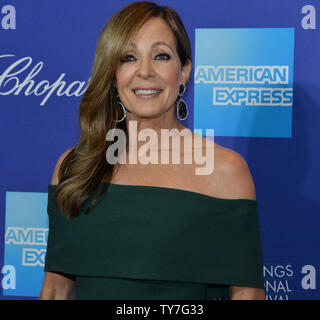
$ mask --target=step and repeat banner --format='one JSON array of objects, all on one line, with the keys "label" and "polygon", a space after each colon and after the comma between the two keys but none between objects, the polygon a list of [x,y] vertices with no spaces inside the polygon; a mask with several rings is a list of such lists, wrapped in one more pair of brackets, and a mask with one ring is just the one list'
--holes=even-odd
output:
[{"label": "step and repeat banner", "polygon": [[[237,151],[246,159],[255,182],[262,238],[266,298],[270,300],[319,299],[320,255],[319,245],[320,207],[319,185],[320,177],[320,6],[319,0],[199,0],[158,1],[158,4],[171,6],[181,15],[191,40],[193,53],[193,71],[184,96],[189,108],[189,115],[183,124],[192,129],[214,129],[216,143]],[[43,271],[48,233],[47,192],[55,164],[60,155],[78,141],[78,111],[80,100],[88,84],[98,37],[103,26],[114,13],[132,1],[85,0],[53,1],[34,0],[26,1],[1,0],[0,5],[0,128],[1,146],[0,169],[0,272],[1,288],[0,299],[35,299],[39,296],[44,275]]]}]

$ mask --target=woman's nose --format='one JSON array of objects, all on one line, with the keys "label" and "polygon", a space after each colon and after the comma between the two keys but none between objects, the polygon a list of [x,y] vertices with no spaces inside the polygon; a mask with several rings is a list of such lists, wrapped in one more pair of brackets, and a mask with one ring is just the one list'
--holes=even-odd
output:
[{"label": "woman's nose", "polygon": [[140,60],[138,72],[138,76],[139,76],[144,79],[148,79],[149,77],[153,76],[154,72],[153,71],[152,61],[148,58],[144,58]]}]

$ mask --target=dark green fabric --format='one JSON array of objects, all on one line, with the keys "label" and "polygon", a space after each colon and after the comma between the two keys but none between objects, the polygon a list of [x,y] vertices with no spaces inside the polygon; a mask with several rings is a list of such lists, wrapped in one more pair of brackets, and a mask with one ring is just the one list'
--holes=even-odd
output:
[{"label": "dark green fabric", "polygon": [[79,216],[68,222],[53,199],[56,186],[48,185],[48,199],[49,231],[45,267],[45,271],[62,272],[76,276],[77,299],[212,299],[222,296],[228,295],[228,286],[233,285],[260,288],[264,288],[261,244],[257,206],[257,201],[248,199],[229,200],[207,196],[199,193],[170,188],[110,184],[107,192],[101,200],[96,203],[88,215],[84,215],[84,211],[92,198],[100,189],[102,183],[83,205]]}]

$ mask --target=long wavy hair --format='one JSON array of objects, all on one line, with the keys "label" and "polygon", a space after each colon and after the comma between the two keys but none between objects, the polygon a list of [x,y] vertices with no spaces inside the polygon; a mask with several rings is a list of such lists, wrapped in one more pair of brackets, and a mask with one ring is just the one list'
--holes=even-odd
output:
[{"label": "long wavy hair", "polygon": [[103,28],[99,38],[95,54],[93,68],[88,87],[82,98],[79,109],[79,125],[80,137],[77,144],[62,161],[58,176],[59,182],[55,192],[55,199],[59,207],[69,220],[80,213],[81,206],[96,189],[102,183],[100,191],[85,211],[86,215],[91,208],[106,192],[114,172],[114,166],[106,161],[106,150],[113,141],[105,141],[108,130],[118,128],[123,130],[126,135],[127,151],[128,149],[128,133],[126,121],[114,122],[123,116],[116,99],[115,77],[117,65],[123,57],[132,39],[147,20],[154,17],[161,17],[169,26],[174,35],[176,47],[182,66],[192,61],[192,54],[190,41],[182,21],[176,11],[166,6],[160,6],[152,2],[138,1],[126,6],[115,14],[111,18]]}]

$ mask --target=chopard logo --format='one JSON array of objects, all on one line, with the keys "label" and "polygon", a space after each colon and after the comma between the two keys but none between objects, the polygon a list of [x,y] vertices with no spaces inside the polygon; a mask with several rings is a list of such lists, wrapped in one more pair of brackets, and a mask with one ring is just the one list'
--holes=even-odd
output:
[{"label": "chopard logo", "polygon": [[[31,66],[33,61],[32,57],[25,57],[15,61],[7,66],[7,67],[0,75],[0,95],[18,95],[22,93],[26,96],[32,95],[39,96],[44,96],[40,104],[42,107],[46,103],[53,94],[60,96],[64,95],[69,97],[74,96],[81,96],[85,91],[89,81],[75,81],[68,84],[63,80],[66,74],[62,73],[55,82],[50,83],[48,80],[42,80],[38,82],[35,79],[42,69],[44,64],[43,61],[38,62],[31,70]],[[16,55],[8,54],[0,55],[0,65],[4,61],[10,61]],[[28,68],[29,73],[26,74]]]}]

